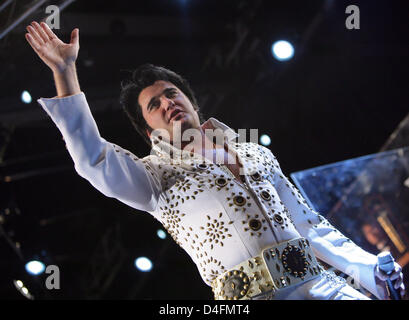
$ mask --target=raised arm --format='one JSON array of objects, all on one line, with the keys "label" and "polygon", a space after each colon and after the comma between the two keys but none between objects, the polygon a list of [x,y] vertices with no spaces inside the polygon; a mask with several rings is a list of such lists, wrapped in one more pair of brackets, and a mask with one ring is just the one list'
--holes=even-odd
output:
[{"label": "raised arm", "polygon": [[80,93],[81,92],[76,71],[75,63],[78,56],[79,46],[79,29],[77,28],[72,31],[70,43],[65,43],[60,40],[48,26],[44,21],[40,25],[36,22],[32,22],[32,24],[26,28],[28,32],[25,36],[28,42],[43,62],[52,70],[55,82],[58,97],[63,97]]},{"label": "raised arm", "polygon": [[92,185],[106,196],[115,198],[134,208],[150,212],[156,209],[161,193],[161,179],[157,172],[157,164],[152,157],[141,159],[129,152],[103,139],[100,134],[84,94],[80,89],[75,68],[75,62],[78,55],[79,43],[78,28],[72,31],[70,44],[65,44],[53,33],[45,23],[39,24],[34,22],[27,29],[26,39],[38,55],[50,68],[53,72],[57,90],[58,97],[48,99],[42,98],[37,100],[56,125],[63,137],[78,174],[89,181]]}]

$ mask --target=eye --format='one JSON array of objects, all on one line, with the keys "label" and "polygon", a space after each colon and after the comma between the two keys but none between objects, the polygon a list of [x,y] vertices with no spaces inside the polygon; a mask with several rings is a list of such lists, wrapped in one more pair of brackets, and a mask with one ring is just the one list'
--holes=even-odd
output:
[{"label": "eye", "polygon": [[167,97],[170,98],[175,97],[177,95],[177,91],[176,90],[172,90],[167,93]]},{"label": "eye", "polygon": [[160,101],[159,100],[155,100],[151,105],[150,110],[153,110],[151,109],[156,108],[160,106]]}]

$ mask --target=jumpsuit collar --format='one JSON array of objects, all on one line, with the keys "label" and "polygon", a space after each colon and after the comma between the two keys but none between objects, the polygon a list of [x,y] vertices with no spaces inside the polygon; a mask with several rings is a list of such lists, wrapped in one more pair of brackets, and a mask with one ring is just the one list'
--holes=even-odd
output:
[{"label": "jumpsuit collar", "polygon": [[[155,136],[151,136],[152,150],[153,153],[160,157],[165,157],[175,159],[187,159],[196,157],[202,160],[206,160],[203,156],[186,150],[182,150]],[[222,138],[225,143],[228,143],[235,139],[239,137],[239,134],[222,122],[212,117],[201,124],[201,128],[205,131],[210,130],[217,136],[222,135]]]}]

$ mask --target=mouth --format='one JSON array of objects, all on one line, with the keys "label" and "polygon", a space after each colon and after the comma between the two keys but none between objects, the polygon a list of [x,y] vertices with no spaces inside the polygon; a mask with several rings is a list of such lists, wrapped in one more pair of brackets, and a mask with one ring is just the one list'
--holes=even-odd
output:
[{"label": "mouth", "polygon": [[169,122],[175,118],[180,114],[184,112],[178,109],[176,109],[170,114],[169,121]]}]

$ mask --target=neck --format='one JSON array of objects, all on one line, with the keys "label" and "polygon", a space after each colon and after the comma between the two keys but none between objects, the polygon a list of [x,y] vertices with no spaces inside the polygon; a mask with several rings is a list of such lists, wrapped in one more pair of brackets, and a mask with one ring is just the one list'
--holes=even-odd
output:
[{"label": "neck", "polygon": [[199,127],[200,136],[192,137],[190,141],[182,141],[181,145],[181,149],[184,150],[186,149],[190,151],[204,155],[205,150],[211,150],[215,148],[215,146],[213,142],[206,136],[203,129]]}]

